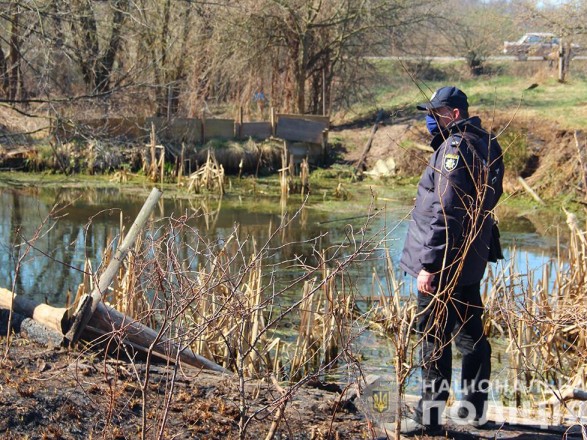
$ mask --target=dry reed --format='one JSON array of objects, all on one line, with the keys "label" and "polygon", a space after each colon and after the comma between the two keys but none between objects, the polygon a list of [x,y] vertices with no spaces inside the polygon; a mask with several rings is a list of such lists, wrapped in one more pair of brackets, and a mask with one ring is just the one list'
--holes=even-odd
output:
[{"label": "dry reed", "polygon": [[225,178],[224,167],[217,162],[213,154],[208,150],[207,160],[200,168],[189,176],[189,180],[188,191],[199,193],[204,189],[224,195],[225,189]]}]

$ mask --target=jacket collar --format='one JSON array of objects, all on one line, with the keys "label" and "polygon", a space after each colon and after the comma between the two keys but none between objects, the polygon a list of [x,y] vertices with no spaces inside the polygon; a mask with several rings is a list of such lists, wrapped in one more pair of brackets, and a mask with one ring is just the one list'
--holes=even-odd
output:
[{"label": "jacket collar", "polygon": [[462,119],[458,121],[454,122],[450,124],[439,133],[435,135],[432,139],[430,144],[435,151],[445,142],[447,138],[454,134],[462,133],[468,131],[480,132],[485,133],[481,126],[481,121],[478,116],[474,116],[466,119]]}]

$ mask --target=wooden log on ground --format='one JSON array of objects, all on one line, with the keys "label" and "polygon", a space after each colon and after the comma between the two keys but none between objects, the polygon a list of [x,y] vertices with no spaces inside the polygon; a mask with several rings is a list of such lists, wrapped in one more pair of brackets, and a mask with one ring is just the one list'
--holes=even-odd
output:
[{"label": "wooden log on ground", "polygon": [[39,304],[26,298],[20,296],[14,295],[11,291],[4,288],[0,288],[0,308],[9,310],[12,308],[13,312],[17,313],[26,317],[30,317],[36,321],[42,323],[47,327],[56,331],[62,334],[67,330],[67,309],[63,308],[58,308],[52,307],[46,304]]},{"label": "wooden log on ground", "polygon": [[544,205],[546,204],[544,202],[539,196],[528,184],[520,175],[518,178],[519,182],[528,194],[530,194],[534,200],[536,200],[539,204]]},{"label": "wooden log on ground", "polygon": [[587,401],[587,391],[575,388],[569,388],[571,387],[563,389],[560,393],[555,392],[553,396],[547,400],[539,404],[539,407],[547,407],[555,405],[558,405],[571,400]]},{"label": "wooden log on ground", "polygon": [[[82,339],[92,342],[98,337],[119,332],[124,343],[128,343],[138,350],[145,352],[151,351],[157,357],[174,362],[178,358],[180,362],[196,367],[219,372],[228,373],[226,369],[207,359],[194,353],[188,348],[181,350],[176,343],[163,337],[159,339],[156,331],[110,307],[100,302],[95,311],[91,316],[87,325],[91,328],[89,332],[82,334]],[[66,323],[68,310],[64,308],[57,308],[44,304],[39,304],[17,295],[6,289],[0,287],[0,308],[8,309],[12,306],[14,312],[33,319],[46,327],[63,335],[67,328],[60,328],[61,323]]]},{"label": "wooden log on ground", "polygon": [[[158,339],[158,332],[127,316],[115,309],[100,302],[88,325],[102,334],[107,334],[121,330],[125,341],[129,343],[139,350],[144,351],[152,350],[155,355],[163,359],[174,362],[180,349],[174,341],[168,340],[165,335]],[[228,371],[219,365],[203,357],[196,354],[189,348],[185,348],[179,352],[179,357],[180,361],[189,365],[196,367],[219,372],[228,373]]]},{"label": "wooden log on ground", "polygon": [[[6,336],[9,329],[13,332],[28,340],[36,343],[40,345],[47,346],[53,348],[62,346],[64,339],[63,334],[19,313],[10,311],[6,309],[0,308],[0,335]],[[8,321],[9,317],[11,321],[9,325]]]}]

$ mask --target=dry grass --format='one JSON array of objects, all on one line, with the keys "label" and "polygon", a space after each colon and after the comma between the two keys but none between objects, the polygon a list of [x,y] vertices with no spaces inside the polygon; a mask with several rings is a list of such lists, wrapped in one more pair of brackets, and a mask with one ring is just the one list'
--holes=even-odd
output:
[{"label": "dry grass", "polygon": [[199,193],[204,189],[208,191],[223,195],[225,191],[225,176],[223,164],[219,164],[215,157],[215,155],[208,149],[206,162],[193,173],[189,177],[188,191]]},{"label": "dry grass", "polygon": [[497,271],[490,272],[485,287],[486,312],[485,316],[487,332],[500,339],[506,339],[514,401],[518,405],[532,393],[542,393],[543,399],[568,387],[583,389],[587,387],[585,368],[587,364],[587,248],[584,229],[580,228],[574,215],[568,213],[570,240],[568,249],[559,244],[558,256],[537,273],[527,268],[515,267],[515,255]]}]

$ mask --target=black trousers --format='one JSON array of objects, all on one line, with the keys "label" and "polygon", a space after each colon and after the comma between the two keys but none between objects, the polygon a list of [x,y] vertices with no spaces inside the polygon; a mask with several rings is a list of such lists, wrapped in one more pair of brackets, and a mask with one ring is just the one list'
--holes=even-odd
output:
[{"label": "black trousers", "polygon": [[435,297],[418,292],[418,312],[422,313],[417,322],[418,335],[424,338],[421,347],[422,396],[415,413],[424,425],[438,425],[449,394],[452,369],[452,352],[451,347],[453,340],[462,355],[461,389],[463,393],[463,405],[469,409],[469,417],[482,418],[485,414],[491,368],[491,347],[484,334],[481,316],[483,312],[483,306],[480,295],[480,283],[458,287],[451,295]]}]

